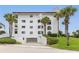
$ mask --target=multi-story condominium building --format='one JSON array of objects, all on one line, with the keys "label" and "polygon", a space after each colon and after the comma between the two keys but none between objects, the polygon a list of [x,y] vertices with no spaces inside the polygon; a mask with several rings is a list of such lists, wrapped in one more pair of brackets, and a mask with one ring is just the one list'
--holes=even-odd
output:
[{"label": "multi-story condominium building", "polygon": [[54,13],[56,12],[13,12],[13,14],[17,14],[18,18],[17,16],[17,20],[13,25],[13,35],[12,33],[13,38],[16,38],[17,40],[23,42],[21,43],[35,42],[39,43],[40,40],[40,43],[44,43],[47,41],[45,40],[44,39],[43,37],[42,39],[44,32],[44,26],[41,22],[41,19],[46,16],[50,18],[49,19],[52,21],[50,22],[46,25],[46,34],[51,33],[57,33],[58,31],[58,29],[57,24],[58,26],[57,20],[54,16]]}]

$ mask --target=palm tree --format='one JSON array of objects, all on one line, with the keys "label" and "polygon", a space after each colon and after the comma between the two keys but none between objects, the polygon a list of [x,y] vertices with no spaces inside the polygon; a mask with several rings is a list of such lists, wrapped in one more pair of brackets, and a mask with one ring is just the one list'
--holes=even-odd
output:
[{"label": "palm tree", "polygon": [[48,22],[52,21],[48,18],[50,17],[45,16],[47,17],[42,18],[41,23],[44,24],[44,29],[45,33],[44,33],[46,36],[46,24],[48,24]]},{"label": "palm tree", "polygon": [[73,16],[77,9],[71,6],[69,6],[61,10],[64,18],[64,22],[65,28],[65,32],[67,39],[67,46],[69,46],[69,38],[68,27],[70,16]]},{"label": "palm tree", "polygon": [[54,16],[56,17],[58,25],[58,34],[57,34],[59,37],[59,20],[62,16],[61,11],[59,10],[57,10]]},{"label": "palm tree", "polygon": [[5,14],[4,17],[9,23],[9,37],[12,37],[12,26],[14,21],[15,23],[17,16],[18,15],[11,14],[7,13],[9,14]]}]

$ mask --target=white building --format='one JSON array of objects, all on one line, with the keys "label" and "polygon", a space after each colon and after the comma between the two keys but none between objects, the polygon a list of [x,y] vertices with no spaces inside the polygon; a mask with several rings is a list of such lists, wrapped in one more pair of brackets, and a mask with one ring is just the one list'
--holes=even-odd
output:
[{"label": "white building", "polygon": [[[17,14],[18,16],[16,23],[13,24],[13,36],[12,34],[13,38],[15,38],[19,41],[23,43],[34,42],[45,44],[46,44],[47,40],[44,38],[42,34],[44,33],[44,27],[42,23],[41,24],[41,19],[46,16],[50,18],[51,22],[49,22],[49,24],[47,26],[46,32],[49,33],[47,32],[51,33],[49,32],[53,33],[57,33],[58,31],[57,25],[57,21],[55,17],[54,18],[54,13],[56,12],[13,12],[13,14]],[[48,30],[48,27],[50,27],[52,28]]]},{"label": "white building", "polygon": [[0,31],[5,31],[5,25],[1,23],[0,24]]}]

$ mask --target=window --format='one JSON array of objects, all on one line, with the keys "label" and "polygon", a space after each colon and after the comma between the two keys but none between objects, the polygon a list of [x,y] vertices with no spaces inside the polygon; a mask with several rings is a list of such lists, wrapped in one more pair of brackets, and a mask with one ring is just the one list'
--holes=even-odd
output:
[{"label": "window", "polygon": [[22,34],[25,34],[25,31],[22,31]]},{"label": "window", "polygon": [[42,20],[38,20],[38,23],[42,22],[40,21]]},{"label": "window", "polygon": [[40,32],[43,34],[43,31]]},{"label": "window", "polygon": [[22,20],[23,23],[25,23],[25,20]]},{"label": "window", "polygon": [[50,30],[51,30],[51,26],[48,26],[47,29]]},{"label": "window", "polygon": [[15,34],[17,34],[17,31],[15,29]]},{"label": "window", "polygon": [[33,34],[33,31],[30,31],[30,34]]},{"label": "window", "polygon": [[16,24],[15,27],[18,27]]},{"label": "window", "polygon": [[14,30],[17,31],[17,29]]},{"label": "window", "polygon": [[22,28],[25,28],[25,26],[22,26]]},{"label": "window", "polygon": [[49,32],[48,30],[48,34],[51,34],[50,30]]},{"label": "window", "polygon": [[38,34],[41,34],[41,31],[38,31]]},{"label": "window", "polygon": [[18,23],[17,19],[16,21],[15,19],[15,23]]},{"label": "window", "polygon": [[23,39],[24,41],[24,38]]},{"label": "window", "polygon": [[32,19],[30,22],[31,23],[33,23]]},{"label": "window", "polygon": [[30,26],[31,30],[33,27],[34,26]]},{"label": "window", "polygon": [[43,26],[42,27],[43,29]]},{"label": "window", "polygon": [[49,26],[51,23],[52,22],[48,22]]},{"label": "window", "polygon": [[33,17],[33,15],[30,15],[30,17]]},{"label": "window", "polygon": [[40,27],[42,26],[38,26],[38,30]]}]

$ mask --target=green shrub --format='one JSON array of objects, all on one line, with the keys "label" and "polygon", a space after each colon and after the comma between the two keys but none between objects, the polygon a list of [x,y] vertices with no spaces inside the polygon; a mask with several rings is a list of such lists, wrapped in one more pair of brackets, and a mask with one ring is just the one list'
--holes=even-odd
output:
[{"label": "green shrub", "polygon": [[15,44],[16,42],[16,40],[15,39],[7,38],[1,38],[0,41],[1,44]]},{"label": "green shrub", "polygon": [[63,37],[66,37],[66,34],[62,34]]},{"label": "green shrub", "polygon": [[51,34],[48,34],[48,36],[53,37],[57,37],[57,34],[55,33]]},{"label": "green shrub", "polygon": [[47,42],[50,46],[51,45],[58,43],[59,40],[57,38],[53,37],[49,37],[47,38]]},{"label": "green shrub", "polygon": [[0,31],[0,35],[3,34],[5,34],[5,31]]}]

